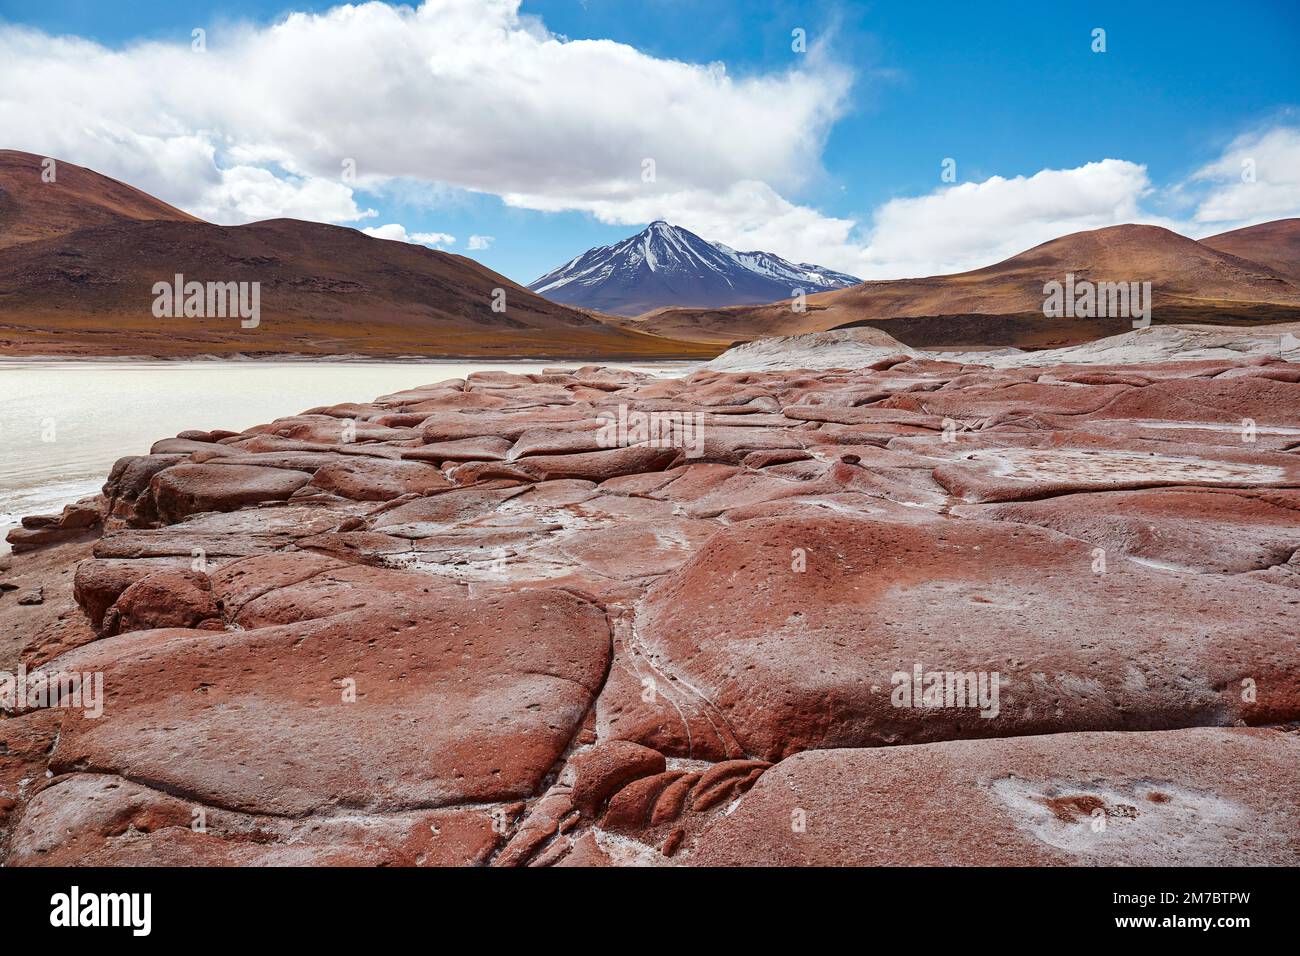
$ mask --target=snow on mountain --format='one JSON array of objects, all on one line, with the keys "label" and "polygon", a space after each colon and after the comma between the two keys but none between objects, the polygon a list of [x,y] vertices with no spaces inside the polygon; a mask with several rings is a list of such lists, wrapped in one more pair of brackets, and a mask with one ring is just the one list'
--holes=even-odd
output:
[{"label": "snow on mountain", "polygon": [[807,263],[792,263],[771,253],[759,251],[738,252],[722,244],[709,242],[689,231],[660,220],[650,224],[643,232],[608,246],[591,249],[529,285],[529,289],[553,301],[617,315],[631,316],[667,306],[708,307],[766,303],[789,298],[801,290],[806,294],[843,288],[860,283],[860,279]]}]

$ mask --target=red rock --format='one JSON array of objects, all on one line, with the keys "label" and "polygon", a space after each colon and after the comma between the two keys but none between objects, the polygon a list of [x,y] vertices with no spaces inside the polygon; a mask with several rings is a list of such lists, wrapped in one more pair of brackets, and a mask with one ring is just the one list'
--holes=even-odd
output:
[{"label": "red rock", "polygon": [[625,741],[616,740],[597,745],[589,751],[574,756],[571,761],[575,774],[572,789],[572,803],[580,809],[593,811],[628,783],[640,777],[662,773],[665,768],[665,757],[655,750]]},{"label": "red rock", "polygon": [[[858,370],[695,374],[674,380],[603,368],[482,374],[363,402],[327,406],[240,432],[185,432],[115,466],[104,493],[17,533],[102,534],[76,575],[51,563],[62,549],[17,558],[11,588],[44,588],[45,608],[0,607],[15,654],[30,666],[104,672],[108,698],[100,720],[71,709],[0,720],[0,848],[19,864],[670,865],[695,862],[1051,862],[1180,862],[1190,843],[1170,834],[1189,819],[1210,860],[1277,862],[1295,781],[1276,770],[1294,748],[1277,729],[1300,720],[1300,559],[1295,368],[1287,362],[1225,361],[1004,369],[898,357]],[[685,416],[701,427],[691,448],[601,447],[599,424],[624,410]],[[1092,811],[1135,836],[1082,856],[1078,838]],[[923,687],[934,673],[956,693],[998,674],[996,701],[927,700]],[[1247,766],[1261,797],[1247,803],[1241,782],[1213,783]],[[1179,729],[1204,724],[1274,726],[1259,734]],[[90,623],[65,621],[67,580]],[[921,667],[920,707],[895,700]],[[953,850],[971,819],[985,847]],[[1231,829],[1270,837],[1224,850]],[[195,809],[207,814],[207,833],[189,828]],[[806,811],[806,829],[790,830],[794,809]],[[44,721],[25,744],[21,721]]]},{"label": "red rock", "polygon": [[679,461],[684,454],[678,449],[652,447],[645,444],[584,453],[557,455],[537,455],[517,460],[514,464],[515,468],[536,480],[579,479],[599,482],[624,475],[665,470]]},{"label": "red rock", "polygon": [[522,433],[512,446],[507,458],[512,461],[528,456],[545,455],[563,455],[604,450],[610,446],[601,443],[601,433],[598,428],[599,422],[593,421],[568,424],[561,428],[545,428],[531,429]]},{"label": "red rock", "polygon": [[702,775],[695,773],[685,773],[662,790],[652,809],[649,822],[653,826],[677,820],[685,809],[688,797]]},{"label": "red rock", "polygon": [[194,516],[179,524],[156,529],[110,532],[95,543],[94,554],[100,558],[134,558],[180,556],[202,561],[220,557],[243,556],[262,553],[291,545],[297,541],[332,529],[351,516],[348,511],[362,507],[345,503],[342,507],[297,506],[289,505],[227,513],[211,513]]},{"label": "red rock", "polygon": [[201,452],[210,457],[241,457],[244,451],[236,447],[219,445],[201,440],[192,440],[178,437],[160,440],[152,445],[150,449],[150,455],[163,454],[172,454],[189,455],[197,452]]},{"label": "red rock", "polygon": [[309,552],[294,552],[261,555],[232,561],[210,575],[211,589],[224,611],[234,617],[251,601],[273,591],[297,584],[328,571],[344,569],[347,565],[343,562]]},{"label": "red rock", "polygon": [[570,852],[555,865],[565,867],[607,867],[613,865],[613,861],[599,845],[593,833],[588,832],[575,841]]},{"label": "red rock", "polygon": [[[389,568],[345,564],[313,555],[313,560],[307,563],[309,571],[297,580],[290,580],[286,574],[277,586],[247,597],[237,608],[230,608],[233,620],[246,630],[330,617],[349,612],[400,612],[420,615],[423,607],[448,596],[460,597],[453,585],[438,577]],[[283,554],[250,559],[263,569],[274,558],[284,559]]]},{"label": "red rock", "polygon": [[1149,866],[1298,865],[1300,856],[1300,738],[1276,731],[1201,728],[1157,733],[1081,733],[856,750],[824,750],[792,756],[764,774],[732,814],[716,818],[684,861],[691,865],[854,866]]},{"label": "red rock", "polygon": [[426,444],[421,447],[403,450],[401,454],[404,459],[442,463],[447,462],[474,461],[495,461],[504,460],[511,446],[511,442],[503,438],[486,436]]},{"label": "red rock", "polygon": [[616,832],[623,831],[638,833],[649,823],[650,816],[664,790],[671,784],[684,776],[686,771],[667,771],[636,780],[621,789],[610,799],[608,808],[600,824],[603,829]]},{"label": "red rock", "polygon": [[112,775],[74,774],[56,779],[33,799],[15,835],[8,860],[11,866],[269,866],[465,866],[483,864],[501,840],[489,810],[425,810],[391,814],[326,815],[296,819],[240,813],[190,802]]},{"label": "red rock", "polygon": [[634,579],[673,571],[689,558],[697,546],[718,529],[712,522],[666,519],[659,522],[619,524],[597,530],[577,532],[566,538],[560,549],[564,555],[607,577],[623,579]]},{"label": "red rock", "polygon": [[168,522],[175,522],[196,513],[233,511],[251,504],[285,500],[310,480],[310,475],[300,472],[240,465],[189,465],[181,464],[167,469],[155,476],[150,485],[150,491],[159,517]]},{"label": "red rock", "polygon": [[534,792],[580,725],[606,669],[610,639],[602,610],[566,592],[541,590],[469,601],[441,594],[436,601],[405,607],[385,603],[312,621],[236,632],[144,631],[99,641],[59,658],[48,667],[105,674],[104,719],[96,721],[70,710],[50,764],[56,774],[91,766],[240,812],[296,816],[335,807],[393,812],[437,805],[512,799]]},{"label": "red rock", "polygon": [[589,417],[589,413],[581,410],[556,408],[517,412],[440,412],[427,418],[421,430],[422,441],[426,444],[487,436],[493,436],[514,442],[526,431],[552,424],[580,422]]},{"label": "red rock", "polygon": [[209,628],[219,630],[223,627],[222,614],[213,595],[211,583],[206,574],[189,570],[159,570],[129,585],[104,617],[104,630],[107,634],[157,628]]},{"label": "red rock", "polygon": [[105,614],[123,592],[132,584],[156,572],[161,568],[175,566],[174,562],[152,560],[88,560],[80,562],[77,566],[74,579],[74,598],[97,631],[102,628]]},{"label": "red rock", "polygon": [[1111,407],[1121,396],[1143,391],[1120,385],[1101,385],[1082,388],[1061,384],[1021,382],[994,388],[948,388],[929,392],[896,394],[878,404],[879,408],[904,409],[926,415],[959,419],[979,419],[997,416],[1012,417],[1029,413],[1075,415],[1094,413],[1105,407]]},{"label": "red rock", "polygon": [[1161,419],[1169,421],[1240,423],[1243,418],[1250,418],[1262,425],[1295,425],[1300,419],[1300,385],[1257,377],[1227,379],[1183,378],[1156,382],[1143,388],[1129,390],[1094,413],[1093,417],[1111,419]]},{"label": "red rock", "polygon": [[1233,487],[1300,486],[1300,464],[1290,455],[1233,451],[1208,446],[1152,449],[1148,447],[1129,449],[1073,447],[1040,448],[1030,447],[1006,447],[979,449],[966,453],[960,461],[935,467],[934,478],[953,494],[969,502],[1013,501],[1079,492],[1117,490],[1183,485]]},{"label": "red rock", "polygon": [[705,810],[748,789],[761,773],[772,765],[768,761],[745,760],[732,760],[716,764],[703,774],[691,790],[692,808],[698,811]]},{"label": "red rock", "polygon": [[499,867],[510,867],[523,865],[559,832],[561,823],[573,810],[573,802],[567,792],[554,788],[539,800],[511,837],[492,865]]},{"label": "red rock", "polygon": [[1127,555],[1163,568],[1226,574],[1262,570],[1287,563],[1300,547],[1300,491],[1284,490],[1248,491],[1168,488],[1158,490],[1067,495],[1035,501],[972,507],[963,512],[975,517],[994,518],[1042,526],[1100,545],[1112,556]]},{"label": "red rock", "polygon": [[[1262,723],[1300,713],[1300,674],[1294,634],[1300,631],[1300,602],[1286,589],[1153,571],[1126,562],[1095,574],[1090,545],[1032,527],[960,519],[912,523],[825,518],[759,520],[731,527],[711,537],[691,561],[650,589],[636,627],[645,652],[714,706],[747,753],[773,760],[797,750],[1095,729],[1144,729],[1189,726],[1205,719]],[[903,688],[917,665],[923,673],[985,673],[987,698],[993,673],[1006,680],[997,706],[935,707],[897,706],[895,680]],[[1260,688],[1257,702],[1243,699],[1244,680]]]},{"label": "red rock", "polygon": [[425,495],[452,487],[451,483],[433,466],[413,461],[354,460],[324,465],[315,473],[307,487],[332,493],[348,499],[363,501],[388,501],[405,494]]},{"label": "red rock", "polygon": [[15,553],[21,553],[63,542],[85,532],[80,529],[65,529],[56,525],[42,528],[15,528],[7,533],[6,539]]},{"label": "red rock", "polygon": [[101,512],[96,504],[79,502],[65,507],[58,521],[59,527],[68,530],[84,530],[100,524],[102,520]]},{"label": "red rock", "polygon": [[372,523],[372,530],[400,537],[419,538],[443,531],[449,525],[493,512],[503,503],[523,493],[523,488],[493,488],[471,487],[417,499],[383,512]]}]

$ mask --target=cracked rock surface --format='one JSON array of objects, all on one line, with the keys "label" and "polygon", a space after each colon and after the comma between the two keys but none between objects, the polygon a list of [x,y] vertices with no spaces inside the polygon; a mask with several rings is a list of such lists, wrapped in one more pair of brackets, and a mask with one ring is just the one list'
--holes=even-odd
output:
[{"label": "cracked rock surface", "polygon": [[858,370],[693,373],[676,379],[596,366],[523,375],[494,372],[305,412],[238,433],[189,431],[117,462],[100,497],[19,530],[11,576],[46,595],[45,609],[0,594],[7,666],[59,690],[9,707],[0,720],[0,848],[8,865],[195,865],[1296,864],[1300,859],[1300,380],[1294,365],[1262,357],[1105,366],[989,367],[898,355]]}]

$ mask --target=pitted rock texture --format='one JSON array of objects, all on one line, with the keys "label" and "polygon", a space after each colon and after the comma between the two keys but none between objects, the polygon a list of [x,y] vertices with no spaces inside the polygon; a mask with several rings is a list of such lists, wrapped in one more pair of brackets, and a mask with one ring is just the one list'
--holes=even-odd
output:
[{"label": "pitted rock texture", "polygon": [[1294,865],[1300,844],[1300,735],[1267,730],[1201,728],[1163,733],[1077,733],[889,748],[809,751],[791,758],[763,776],[730,816],[720,818],[701,834],[691,864],[1014,866],[1051,865]]},{"label": "pitted rock texture", "polygon": [[[495,372],[311,411],[239,432],[188,431],[117,462],[100,498],[25,528],[24,548],[102,530],[91,557],[44,586],[73,594],[85,619],[52,642],[4,611],[25,641],[17,653],[38,679],[65,680],[54,699],[17,702],[0,721],[0,845],[8,864],[674,865],[696,863],[1299,863],[1295,726],[1300,707],[1300,367],[1264,357],[1130,365],[992,368],[897,354],[855,371],[697,372],[677,379],[594,366],[523,375]],[[102,714],[87,703],[100,675]]]}]

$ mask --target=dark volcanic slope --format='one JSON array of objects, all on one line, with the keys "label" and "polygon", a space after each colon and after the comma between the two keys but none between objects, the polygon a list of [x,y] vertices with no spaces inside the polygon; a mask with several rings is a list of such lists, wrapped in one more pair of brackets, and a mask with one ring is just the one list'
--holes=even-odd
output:
[{"label": "dark volcanic slope", "polygon": [[1289,218],[1248,227],[1224,233],[1201,240],[1201,244],[1225,253],[1266,265],[1300,285],[1300,218]]},{"label": "dark volcanic slope", "polygon": [[[0,154],[0,214],[6,246],[0,260],[0,348],[8,354],[177,356],[203,354],[268,353],[607,358],[697,357],[717,351],[612,326],[585,313],[542,298],[469,259],[407,243],[371,238],[353,229],[284,219],[226,228],[196,220],[136,190],[76,166],[59,162],[57,184],[40,183],[40,157],[11,152]],[[260,283],[261,322],[257,328],[243,329],[238,318],[154,318],[154,283],[171,281],[179,273],[188,281]],[[505,290],[505,311],[492,310],[496,289]]]},{"label": "dark volcanic slope", "polygon": [[[1266,265],[1234,256],[1157,226],[1123,225],[1069,235],[1038,246],[995,265],[962,274],[890,281],[869,281],[845,290],[809,296],[807,312],[795,313],[785,304],[715,310],[664,309],[628,326],[667,335],[722,342],[826,330],[853,322],[920,317],[983,316],[992,336],[999,316],[1037,317],[1052,344],[1065,344],[1115,332],[1096,329],[1093,320],[1042,319],[1043,285],[1050,281],[1063,281],[1067,273],[1093,281],[1151,282],[1156,322],[1161,312],[1248,312],[1267,305],[1267,321],[1286,321],[1276,311],[1300,308],[1300,285]],[[1014,342],[999,334],[997,344],[1033,344],[1017,333]]]},{"label": "dark volcanic slope", "polygon": [[722,244],[710,242],[689,231],[659,220],[638,234],[614,244],[589,250],[528,286],[551,300],[620,316],[632,316],[669,306],[718,307],[745,304],[768,303],[789,298],[801,289],[805,294],[844,288],[859,282],[858,278],[806,263],[795,264],[767,252],[737,252]]},{"label": "dark volcanic slope", "polygon": [[0,150],[0,248],[68,233],[79,229],[109,224],[146,220],[196,222],[200,220],[139,190],[86,168],[59,160],[55,160],[53,183],[42,179],[44,157],[12,150]]}]

